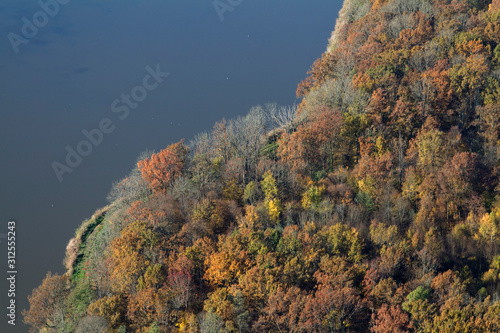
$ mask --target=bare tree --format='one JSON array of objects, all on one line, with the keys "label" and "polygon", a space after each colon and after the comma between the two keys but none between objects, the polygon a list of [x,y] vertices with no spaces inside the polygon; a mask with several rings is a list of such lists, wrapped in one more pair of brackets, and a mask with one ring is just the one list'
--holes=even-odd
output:
[{"label": "bare tree", "polygon": [[387,3],[383,8],[384,11],[398,15],[401,15],[405,13],[415,13],[420,11],[426,15],[434,15],[433,10],[432,1],[428,0],[415,0],[411,1],[401,0],[395,0]]},{"label": "bare tree", "polygon": [[442,46],[437,42],[433,40],[427,43],[423,46],[416,50],[412,55],[409,63],[412,69],[414,69],[420,72],[426,71],[434,66],[438,58],[438,54]]},{"label": "bare tree", "polygon": [[370,99],[370,95],[363,91],[353,86],[352,81],[349,77],[344,77],[342,78],[335,78],[326,80],[320,87],[311,91],[306,97],[306,104],[308,107],[300,113],[300,118],[296,120],[299,123],[310,115],[309,113],[312,112],[322,106],[326,106],[333,109],[338,109],[342,114],[349,112],[357,115],[362,114],[366,111],[367,106]]},{"label": "bare tree", "polygon": [[242,174],[245,182],[253,178],[263,144],[265,143],[268,126],[268,118],[263,108],[257,105],[251,109],[247,116],[243,117],[239,117],[235,120],[223,121],[217,124],[214,129],[213,135],[219,156],[222,157],[223,161],[227,162],[232,158],[238,158],[243,159],[243,167]]},{"label": "bare tree", "polygon": [[199,324],[200,332],[203,333],[218,333],[222,331],[224,327],[224,323],[223,321],[218,314],[211,312],[205,312],[200,315],[199,320]]},{"label": "bare tree", "polygon": [[104,332],[108,327],[109,325],[107,321],[103,318],[98,316],[92,316],[94,315],[90,316],[87,316],[80,320],[79,324],[75,332],[76,333],[100,332]]},{"label": "bare tree", "polygon": [[122,180],[114,183],[110,192],[107,197],[108,201],[111,203],[115,203],[121,205],[129,205],[133,202],[142,199],[146,198],[151,192],[149,187],[142,177],[140,172],[136,167],[131,171],[129,175]]},{"label": "bare tree", "polygon": [[414,16],[409,14],[410,13],[403,13],[403,14],[395,16],[389,23],[388,32],[389,37],[395,39],[399,37],[401,31],[412,28],[414,28],[415,24],[416,24],[416,20]]},{"label": "bare tree", "polygon": [[214,151],[213,147],[215,146],[214,139],[212,134],[206,132],[202,132],[194,137],[194,139],[189,142],[189,150],[195,154],[193,155],[203,155],[208,156],[211,158],[215,157],[214,155]]},{"label": "bare tree", "polygon": [[291,106],[282,106],[278,107],[276,103],[269,103],[271,104],[266,104],[265,108],[272,122],[272,124],[278,128],[283,129],[288,132],[292,126],[295,119],[297,109],[297,105],[295,103]]},{"label": "bare tree", "polygon": [[191,203],[195,200],[199,200],[201,197],[201,193],[197,187],[193,183],[191,180],[182,176],[175,180],[173,185],[169,192],[172,196],[172,197],[178,201],[183,212],[187,213],[191,208]]}]

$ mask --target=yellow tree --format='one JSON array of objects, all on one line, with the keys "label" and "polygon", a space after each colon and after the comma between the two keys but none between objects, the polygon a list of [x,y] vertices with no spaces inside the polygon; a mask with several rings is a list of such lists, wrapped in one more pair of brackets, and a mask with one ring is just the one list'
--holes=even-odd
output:
[{"label": "yellow tree", "polygon": [[278,196],[278,190],[276,181],[271,172],[272,171],[267,171],[264,175],[261,184],[264,194],[265,198],[264,202],[269,214],[271,221],[275,224],[279,222],[281,212],[282,208],[281,205],[281,201]]},{"label": "yellow tree", "polygon": [[490,292],[491,292],[491,294],[495,293],[500,293],[500,255],[493,258],[490,264],[490,269],[486,272],[484,274],[482,279],[483,283],[487,284]]},{"label": "yellow tree", "polygon": [[233,235],[228,237],[220,236],[218,246],[218,250],[207,257],[205,261],[205,265],[206,269],[204,279],[208,281],[209,285],[214,288],[224,286],[229,286],[240,278],[239,277],[250,267],[250,258],[247,251],[242,244],[244,241],[240,235]]},{"label": "yellow tree", "polygon": [[161,261],[162,251],[160,248],[161,240],[158,234],[149,226],[144,222],[133,222],[122,231],[121,235],[113,240],[110,246],[110,278],[112,282],[112,288],[117,293],[128,293],[135,290],[140,277],[146,273],[149,265],[154,265]]},{"label": "yellow tree", "polygon": [[123,322],[125,318],[126,308],[126,300],[122,296],[115,295],[104,297],[90,304],[87,310],[88,314],[98,316],[106,319],[114,329],[115,328],[119,327]]},{"label": "yellow tree", "polygon": [[490,258],[497,254],[500,242],[500,209],[496,207],[490,214],[486,214],[481,218],[477,232],[474,238],[480,242],[484,247],[486,253]]}]

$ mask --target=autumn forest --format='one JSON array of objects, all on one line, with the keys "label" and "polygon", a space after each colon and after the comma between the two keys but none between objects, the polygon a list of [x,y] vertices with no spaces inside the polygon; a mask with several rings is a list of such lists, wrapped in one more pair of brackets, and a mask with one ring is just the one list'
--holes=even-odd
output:
[{"label": "autumn forest", "polygon": [[182,140],[158,152],[143,154],[129,176],[113,185],[107,205],[82,224],[68,244],[65,259],[66,275],[49,274],[29,298],[30,308],[23,315],[33,332],[191,332],[457,332],[500,332],[500,0],[346,0],[325,53],[315,63],[296,91],[301,104],[287,107],[270,104],[252,108],[245,117],[217,122],[213,128],[189,141]]}]

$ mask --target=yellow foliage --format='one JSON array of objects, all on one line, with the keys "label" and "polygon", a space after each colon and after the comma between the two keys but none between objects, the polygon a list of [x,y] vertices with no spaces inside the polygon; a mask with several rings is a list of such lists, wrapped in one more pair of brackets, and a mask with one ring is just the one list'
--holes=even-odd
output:
[{"label": "yellow foliage", "polygon": [[482,93],[485,105],[495,104],[499,103],[500,99],[500,83],[499,81],[491,77],[487,79],[487,83],[484,88],[484,90]]},{"label": "yellow foliage", "polygon": [[232,305],[229,292],[227,288],[219,288],[209,295],[204,304],[204,310],[208,312],[212,312],[218,314],[222,319],[227,320],[231,318],[232,312]]},{"label": "yellow foliage", "polygon": [[245,205],[245,216],[242,220],[242,225],[247,228],[255,230],[259,228],[260,226],[260,217],[258,212],[255,206],[251,205],[247,205],[246,207]]},{"label": "yellow foliage", "polygon": [[209,281],[212,286],[220,286],[228,284],[233,280],[235,276],[235,272],[230,269],[232,264],[231,259],[227,253],[223,252],[216,252],[206,259],[206,263],[207,269],[205,273],[205,279]]},{"label": "yellow foliage", "polygon": [[114,239],[110,246],[110,263],[111,279],[113,290],[118,293],[125,293],[129,292],[135,288],[138,280],[150,264],[150,259],[146,253],[153,253],[155,248],[159,245],[160,240],[158,234],[154,232],[151,226],[144,222],[134,222],[125,228],[119,237]]},{"label": "yellow foliage", "polygon": [[373,0],[372,10],[374,11],[379,9],[383,6],[389,2],[389,0]]},{"label": "yellow foliage", "polygon": [[475,236],[476,239],[492,243],[500,240],[500,236],[499,219],[497,218],[497,214],[495,211],[490,214],[484,214],[479,223],[478,233]]},{"label": "yellow foliage", "polygon": [[463,64],[457,64],[450,69],[450,76],[453,88],[460,94],[467,93],[471,93],[480,88],[484,85],[486,80],[485,77],[489,69],[488,60],[484,55],[474,54],[467,58],[466,62]]},{"label": "yellow foliage", "polygon": [[104,318],[108,320],[112,327],[116,327],[122,322],[125,309],[122,297],[114,295],[116,296],[111,296],[102,298],[92,303],[88,307],[87,312],[92,315],[96,315]]},{"label": "yellow foliage", "polygon": [[387,143],[384,137],[378,136],[376,140],[375,146],[376,150],[376,155],[380,157],[380,156],[384,155],[387,151]]},{"label": "yellow foliage", "polygon": [[195,333],[199,332],[198,321],[196,315],[193,313],[185,313],[181,319],[181,321],[177,324],[176,325],[178,328],[180,333]]},{"label": "yellow foliage", "polygon": [[317,207],[321,201],[322,198],[325,192],[325,187],[323,186],[319,186],[313,185],[315,184],[311,182],[311,183],[307,189],[304,193],[301,200],[302,206],[304,209],[308,209],[312,206]]},{"label": "yellow foliage", "polygon": [[369,175],[366,176],[366,177],[358,181],[358,187],[360,191],[365,193],[369,195],[370,197],[374,198],[376,195],[376,189],[378,185],[375,180],[374,178]]},{"label": "yellow foliage", "polygon": [[443,151],[444,147],[443,148],[444,141],[442,132],[438,130],[430,130],[419,135],[417,139],[418,155],[418,166],[422,168],[427,171],[442,164]]},{"label": "yellow foliage", "polygon": [[279,199],[271,199],[266,202],[266,207],[267,207],[270,218],[272,223],[277,223],[279,222],[282,209],[281,202]]},{"label": "yellow foliage", "polygon": [[370,227],[370,237],[374,243],[380,246],[390,246],[397,245],[399,239],[398,228],[394,225],[388,226],[384,224],[373,221]]}]

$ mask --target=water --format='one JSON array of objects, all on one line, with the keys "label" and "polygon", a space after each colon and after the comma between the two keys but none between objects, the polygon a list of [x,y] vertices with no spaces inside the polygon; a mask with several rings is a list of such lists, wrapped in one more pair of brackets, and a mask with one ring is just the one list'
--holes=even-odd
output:
[{"label": "water", "polygon": [[[27,307],[27,295],[40,284],[47,271],[62,273],[65,247],[77,227],[98,208],[106,204],[105,198],[113,182],[122,178],[130,171],[140,153],[148,149],[162,149],[171,143],[211,128],[217,120],[246,114],[251,106],[270,102],[293,104],[296,87],[312,64],[324,51],[342,3],[338,1],[310,0],[243,1],[219,16],[212,1],[126,0],[61,0],[58,12],[52,7],[53,17],[38,14],[42,10],[38,1],[2,0],[0,7],[0,203],[0,233],[6,233],[8,219],[16,219],[16,227],[16,327],[7,324],[8,286],[4,278],[0,285],[0,332],[27,332],[22,325],[21,309]],[[114,113],[110,104],[132,91],[140,101],[125,117],[123,112]],[[94,138],[99,145],[85,146],[83,130],[92,131],[107,117],[114,131]],[[169,75],[152,90],[143,90],[143,79],[157,66]],[[67,147],[88,154],[72,167],[66,164]],[[23,38],[23,16],[33,23],[33,14],[40,28],[36,31],[25,30],[30,38]],[[6,240],[0,237],[0,269],[6,273]],[[71,169],[71,173],[60,171],[62,183],[51,166],[55,161]],[[155,82],[150,78],[146,83],[151,88]]]}]

